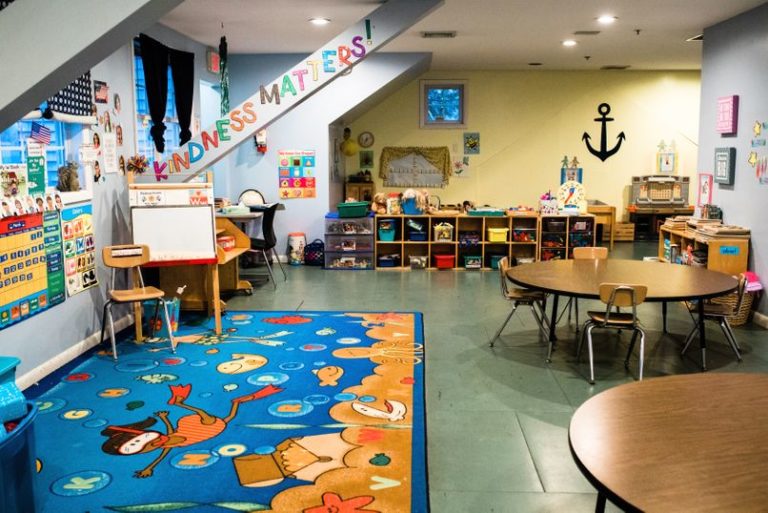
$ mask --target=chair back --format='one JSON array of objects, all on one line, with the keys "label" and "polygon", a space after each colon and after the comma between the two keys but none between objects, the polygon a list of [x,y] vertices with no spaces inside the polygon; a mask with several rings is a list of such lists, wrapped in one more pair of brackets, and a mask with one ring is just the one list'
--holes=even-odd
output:
[{"label": "chair back", "polygon": [[733,310],[734,315],[740,311],[746,289],[747,281],[746,275],[742,272],[739,276],[739,279],[737,291],[737,300]]},{"label": "chair back", "polygon": [[238,199],[238,203],[242,203],[248,207],[253,206],[264,205],[266,202],[264,197],[262,193],[255,189],[248,189],[243,191],[240,195]]},{"label": "chair back", "polygon": [[102,259],[105,265],[112,269],[111,278],[111,290],[115,290],[115,273],[116,269],[129,269],[136,268],[138,275],[140,287],[144,287],[143,277],[141,273],[140,266],[146,264],[151,259],[148,245],[115,245],[113,246],[107,246],[102,249]]},{"label": "chair back", "polygon": [[274,229],[274,219],[277,208],[279,204],[275,203],[263,212],[262,221],[262,226],[263,238],[269,247],[271,248],[275,246],[277,241]]},{"label": "chair back", "polygon": [[102,249],[102,258],[105,265],[111,268],[115,268],[124,269],[136,267],[146,264],[150,259],[149,247],[145,245],[115,245],[113,246],[107,246]]},{"label": "chair back", "polygon": [[608,248],[604,247],[574,247],[573,250],[573,260],[592,259],[608,259]]},{"label": "chair back", "polygon": [[647,294],[647,286],[615,283],[602,283],[599,287],[600,300],[606,304],[605,320],[605,324],[609,324],[613,307],[632,307],[633,326],[637,325],[637,317],[636,306],[644,302]]},{"label": "chair back", "polygon": [[507,299],[509,292],[508,284],[507,281],[506,272],[509,268],[509,262],[508,257],[504,257],[498,261],[498,268],[500,280],[501,291],[503,298]]}]

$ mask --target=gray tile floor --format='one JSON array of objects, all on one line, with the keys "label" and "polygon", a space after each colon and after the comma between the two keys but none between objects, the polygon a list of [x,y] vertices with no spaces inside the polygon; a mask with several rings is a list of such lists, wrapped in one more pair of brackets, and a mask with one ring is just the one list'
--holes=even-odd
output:
[{"label": "gray tile floor", "polygon": [[[325,271],[317,268],[287,267],[288,282],[280,282],[275,292],[270,283],[257,287],[253,296],[237,296],[228,300],[229,309],[286,310],[324,310],[419,311],[425,315],[429,480],[433,512],[594,512],[595,492],[573,463],[568,447],[567,430],[571,415],[582,402],[605,389],[635,380],[637,361],[633,359],[628,373],[622,364],[630,333],[595,332],[596,385],[590,387],[585,378],[589,367],[583,358],[579,365],[574,358],[574,326],[561,322],[558,332],[561,341],[550,365],[545,364],[546,345],[541,341],[529,309],[520,307],[494,348],[488,347],[488,340],[507,315],[509,306],[500,296],[497,273],[488,272],[463,272]],[[660,305],[644,304],[639,307],[639,315],[648,332],[645,378],[699,371],[699,352],[692,350],[682,359],[678,351],[693,322],[681,305],[669,304],[668,334],[662,334]],[[762,329],[751,326],[734,330],[743,350],[744,362],[738,363],[716,325],[709,328],[708,372],[768,372],[768,341]],[[656,243],[618,243],[611,258],[636,258],[656,254]],[[582,313],[598,303],[580,301]]]}]

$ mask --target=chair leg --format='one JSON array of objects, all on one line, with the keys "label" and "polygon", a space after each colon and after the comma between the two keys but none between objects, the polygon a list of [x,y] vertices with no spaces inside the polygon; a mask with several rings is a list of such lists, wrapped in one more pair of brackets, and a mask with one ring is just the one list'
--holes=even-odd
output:
[{"label": "chair leg", "polygon": [[544,325],[544,321],[542,315],[541,317],[541,312],[537,311],[535,302],[530,305],[533,317],[537,323],[540,332],[542,336],[547,337],[547,333]]},{"label": "chair leg", "polygon": [[588,327],[592,325],[591,320],[587,320],[584,324],[581,335],[578,342],[576,354],[577,362],[580,361],[580,356],[586,335],[586,331]]},{"label": "chair leg", "polygon": [[175,342],[172,327],[168,310],[167,304],[164,299],[159,299],[158,303],[162,302],[164,318],[167,330],[168,330],[169,338],[170,343],[172,352],[175,353]]},{"label": "chair leg", "polygon": [[509,314],[502,325],[498,330],[494,336],[489,343],[490,347],[494,347],[495,342],[499,337],[511,318],[514,314],[517,308],[517,304],[514,304]]},{"label": "chair leg", "polygon": [[695,335],[698,331],[698,325],[695,325],[691,330],[687,336],[685,340],[683,349],[681,351],[681,356],[685,354],[695,337]]},{"label": "chair leg", "polygon": [[269,275],[272,281],[274,290],[278,289],[277,288],[276,282],[269,259],[265,250],[261,250],[267,266]]},{"label": "chair leg", "polygon": [[738,361],[742,361],[742,358],[731,329],[726,318],[722,318],[720,321],[720,326],[725,336],[736,356]]},{"label": "chair leg", "polygon": [[629,345],[628,351],[625,360],[624,365],[628,370],[629,365],[629,361],[635,344],[638,333],[638,329],[635,329],[632,336],[631,341]]},{"label": "chair leg", "polygon": [[103,343],[107,324],[107,310],[108,306],[110,303],[109,299],[105,304],[103,308],[102,319],[102,323],[101,336],[99,342],[99,343]]},{"label": "chair leg", "polygon": [[287,281],[287,276],[285,272],[279,257],[274,248],[274,246],[271,250],[271,251],[275,258],[279,266],[284,277],[284,281]]},{"label": "chair leg", "polygon": [[113,317],[111,308],[113,303],[109,302],[108,301],[107,316],[110,330],[110,334],[111,344],[113,354],[113,358],[116,362],[117,360],[116,339],[115,335],[115,331]]},{"label": "chair leg", "polygon": [[587,335],[588,349],[590,369],[590,376],[589,383],[593,385],[595,383],[594,374],[594,357],[593,353],[592,332],[594,325],[590,325],[587,329]]},{"label": "chair leg", "polygon": [[576,333],[580,332],[579,331],[579,309],[578,298],[573,298],[574,303],[575,317]]},{"label": "chair leg", "polygon": [[640,332],[640,337],[639,360],[639,382],[643,379],[644,355],[645,335],[644,331],[639,327],[635,329]]}]

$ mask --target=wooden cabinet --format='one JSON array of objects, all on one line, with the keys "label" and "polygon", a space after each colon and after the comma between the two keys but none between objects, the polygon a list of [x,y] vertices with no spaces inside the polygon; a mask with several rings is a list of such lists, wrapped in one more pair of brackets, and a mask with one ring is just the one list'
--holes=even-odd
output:
[{"label": "wooden cabinet", "polygon": [[358,201],[372,202],[375,192],[375,186],[373,182],[359,182],[361,183],[345,182],[345,200],[349,198],[353,198]]},{"label": "wooden cabinet", "polygon": [[[678,255],[683,263],[705,267],[710,270],[722,272],[731,275],[737,275],[747,270],[749,245],[749,238],[735,238],[711,237],[699,234],[691,230],[676,230],[663,226],[659,229],[659,239],[658,256],[661,261],[669,262]],[[689,247],[691,252],[696,254],[697,262],[688,262],[687,258]]]}]

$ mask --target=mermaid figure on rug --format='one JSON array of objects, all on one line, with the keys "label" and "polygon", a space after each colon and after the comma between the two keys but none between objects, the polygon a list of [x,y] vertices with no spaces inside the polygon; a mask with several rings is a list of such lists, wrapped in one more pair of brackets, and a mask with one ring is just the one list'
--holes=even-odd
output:
[{"label": "mermaid figure on rug", "polygon": [[168,419],[168,411],[159,411],[154,414],[167,427],[165,436],[160,431],[148,429],[158,421],[154,418],[150,417],[142,421],[126,425],[108,427],[100,433],[108,437],[102,446],[102,450],[109,454],[125,456],[150,452],[161,448],[161,453],[145,468],[134,473],[134,477],[143,478],[152,476],[154,468],[164,459],[173,448],[185,447],[209,440],[217,436],[225,430],[228,423],[235,418],[241,403],[264,398],[282,391],[284,389],[271,385],[264,387],[254,393],[232,399],[230,413],[224,418],[216,417],[201,409],[185,404],[191,392],[191,385],[170,385],[171,397],[167,403],[194,412],[178,419],[176,428]]}]

